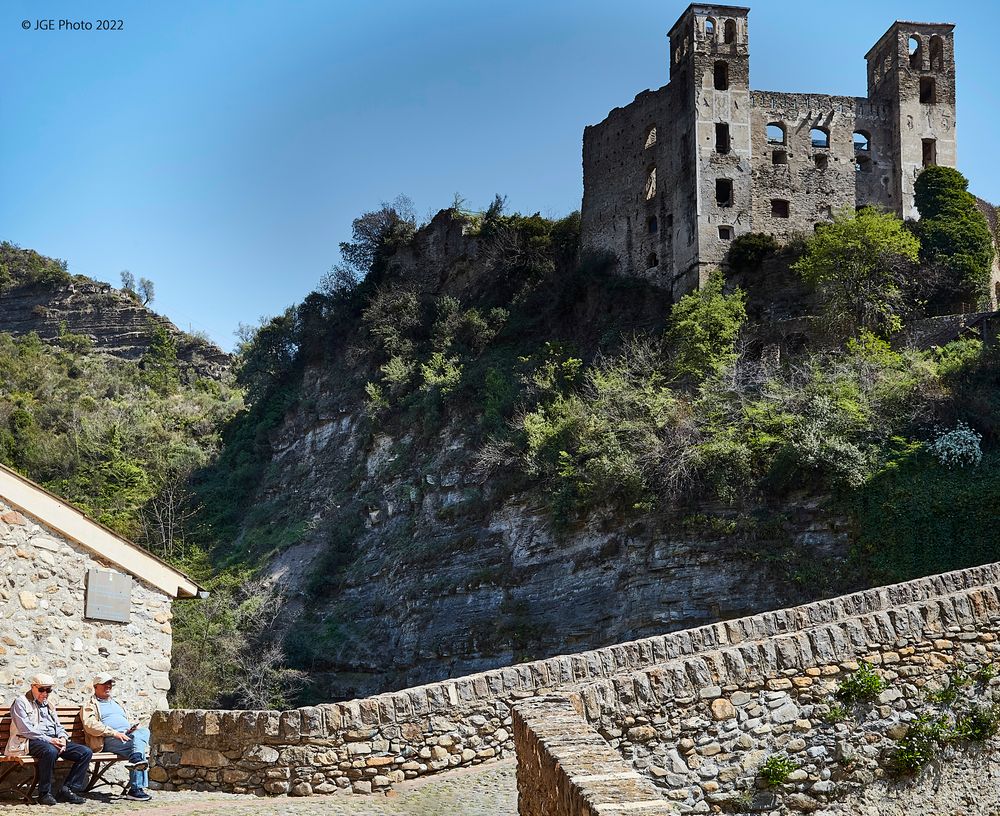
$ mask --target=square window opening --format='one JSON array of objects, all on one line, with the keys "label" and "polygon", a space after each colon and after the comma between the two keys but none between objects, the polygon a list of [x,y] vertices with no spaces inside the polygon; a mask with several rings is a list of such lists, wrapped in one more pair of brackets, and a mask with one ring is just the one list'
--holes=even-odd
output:
[{"label": "square window opening", "polygon": [[934,77],[921,77],[919,87],[919,98],[921,103],[926,104],[932,104],[936,103],[936,86]]},{"label": "square window opening", "polygon": [[818,154],[814,156],[815,167],[820,170],[827,170],[829,163],[829,157],[826,155]]},{"label": "square window opening", "polygon": [[782,218],[789,218],[789,203],[787,200],[777,199],[771,199],[771,213],[773,217]]},{"label": "square window opening", "polygon": [[721,226],[718,228],[719,238],[722,240],[733,240],[733,227],[729,226]]},{"label": "square window opening", "polygon": [[787,165],[788,161],[787,152],[783,150],[776,150],[772,152],[772,164],[777,165]]}]

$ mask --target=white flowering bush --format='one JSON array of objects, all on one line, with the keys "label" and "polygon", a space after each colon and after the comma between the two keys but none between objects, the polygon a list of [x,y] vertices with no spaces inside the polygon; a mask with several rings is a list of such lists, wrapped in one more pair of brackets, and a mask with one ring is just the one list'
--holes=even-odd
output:
[{"label": "white flowering bush", "polygon": [[981,442],[981,435],[964,422],[960,420],[954,429],[939,432],[930,446],[930,450],[942,465],[951,468],[956,468],[968,466],[977,466],[982,459]]}]

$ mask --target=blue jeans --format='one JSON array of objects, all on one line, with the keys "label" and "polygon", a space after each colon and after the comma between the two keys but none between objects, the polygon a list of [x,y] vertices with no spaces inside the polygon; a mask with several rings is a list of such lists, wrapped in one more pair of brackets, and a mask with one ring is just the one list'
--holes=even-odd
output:
[{"label": "blue jeans", "polygon": [[[104,750],[128,758],[134,753],[141,754],[144,758],[148,756],[148,752],[150,737],[149,729],[142,727],[133,731],[130,739],[124,742],[112,737],[104,737]],[[148,785],[148,770],[129,770],[130,786],[134,789],[145,789]]]},{"label": "blue jeans", "polygon": [[84,787],[93,751],[85,745],[69,742],[61,754],[57,748],[46,740],[38,739],[29,739],[29,754],[36,760],[38,775],[38,785],[37,792],[39,797],[52,793],[53,772],[56,760],[60,757],[73,763],[73,766],[63,785],[79,793]]}]

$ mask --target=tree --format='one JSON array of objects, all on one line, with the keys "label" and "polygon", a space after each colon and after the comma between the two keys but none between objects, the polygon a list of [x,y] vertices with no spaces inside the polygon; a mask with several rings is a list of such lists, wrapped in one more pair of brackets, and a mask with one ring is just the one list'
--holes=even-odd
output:
[{"label": "tree", "polygon": [[137,295],[136,288],[136,281],[134,275],[127,269],[121,271],[120,275],[122,283],[122,290],[128,293],[134,297]]},{"label": "tree", "polygon": [[137,293],[144,307],[148,305],[154,300],[154,284],[150,279],[143,277],[139,279]]},{"label": "tree", "polygon": [[844,212],[837,215],[833,223],[818,226],[816,233],[806,240],[806,254],[791,267],[817,288],[827,325],[834,330],[852,336],[864,328],[883,337],[901,329],[903,317],[915,306],[915,268],[921,244],[895,215],[864,207],[855,214]]},{"label": "tree", "polygon": [[734,359],[736,343],[742,324],[746,317],[744,292],[738,288],[731,294],[723,294],[723,274],[716,269],[701,290],[683,296],[673,307],[668,322],[667,339],[673,353],[673,371],[678,378],[700,381],[710,374],[720,371]]},{"label": "tree", "polygon": [[340,250],[345,263],[357,271],[361,277],[374,270],[377,264],[388,250],[409,239],[416,229],[416,220],[412,202],[408,197],[400,195],[391,203],[383,203],[380,209],[362,214],[352,222],[352,242],[340,242]]},{"label": "tree", "polygon": [[959,304],[981,304],[989,299],[989,285],[994,252],[992,236],[986,218],[979,209],[973,196],[967,191],[968,181],[958,170],[949,167],[933,166],[924,170],[915,182],[915,203],[922,217],[914,229],[921,242],[921,259],[925,265],[938,270],[940,281],[932,300],[938,308],[953,309]]}]

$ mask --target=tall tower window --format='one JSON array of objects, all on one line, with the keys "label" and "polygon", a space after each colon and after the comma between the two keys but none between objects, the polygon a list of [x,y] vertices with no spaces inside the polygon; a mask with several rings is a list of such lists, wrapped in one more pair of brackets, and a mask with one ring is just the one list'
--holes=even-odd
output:
[{"label": "tall tower window", "polygon": [[656,144],[657,138],[657,130],[655,126],[651,127],[647,134],[644,147],[649,148]]},{"label": "tall tower window", "polygon": [[766,137],[769,145],[786,145],[786,131],[784,126],[779,123],[773,122],[766,125]]},{"label": "tall tower window", "polygon": [[810,136],[811,146],[814,148],[829,148],[830,144],[830,138],[829,131],[824,128],[812,128],[810,131]]},{"label": "tall tower window", "polygon": [[922,164],[924,168],[937,165],[936,146],[936,139],[922,139]]},{"label": "tall tower window", "polygon": [[729,82],[728,63],[724,61],[716,61],[714,64],[714,88],[717,90],[727,90],[729,87]]},{"label": "tall tower window", "polygon": [[716,203],[721,207],[729,207],[733,205],[733,183],[731,179],[720,178],[716,180]]},{"label": "tall tower window", "polygon": [[934,71],[939,71],[943,70],[943,41],[940,36],[936,35],[931,38],[929,47],[930,65],[930,69]]},{"label": "tall tower window", "polygon": [[718,154],[728,154],[730,151],[730,131],[728,123],[715,123],[715,149]]},{"label": "tall tower window", "polygon": [[656,169],[655,166],[649,168],[645,185],[645,199],[650,200],[654,198],[656,194]]},{"label": "tall tower window", "polygon": [[714,19],[709,17],[705,22],[705,31],[706,39],[714,42],[716,34],[716,24]]},{"label": "tall tower window", "polygon": [[650,216],[647,220],[648,231],[650,234],[654,234],[658,232],[658,220],[656,216]]},{"label": "tall tower window", "polygon": [[922,64],[921,41],[917,35],[911,35],[908,40],[908,50],[910,67],[920,69]]},{"label": "tall tower window", "polygon": [[928,104],[934,104],[936,101],[936,86],[934,77],[921,77],[919,83],[919,98],[921,103]]},{"label": "tall tower window", "polygon": [[730,19],[725,21],[724,28],[724,42],[727,44],[732,44],[736,42],[736,24],[734,20]]}]

